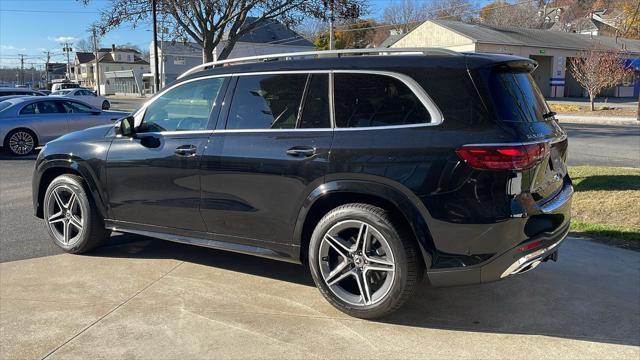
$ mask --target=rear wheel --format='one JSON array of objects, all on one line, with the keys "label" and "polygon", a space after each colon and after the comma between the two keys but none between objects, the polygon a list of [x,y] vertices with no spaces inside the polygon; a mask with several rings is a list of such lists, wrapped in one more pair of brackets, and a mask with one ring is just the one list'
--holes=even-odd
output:
[{"label": "rear wheel", "polygon": [[108,110],[110,108],[110,104],[107,100],[103,101],[102,106],[102,110]]},{"label": "rear wheel", "polygon": [[334,209],[325,215],[316,226],[310,242],[309,262],[314,282],[322,294],[333,306],[352,316],[362,318],[374,318],[386,315],[396,310],[410,297],[421,277],[421,269],[415,241],[402,227],[394,224],[386,210],[367,204],[347,204]]},{"label": "rear wheel", "polygon": [[57,177],[48,186],[44,199],[44,218],[46,222],[47,229],[55,244],[68,253],[81,253],[91,250],[105,241],[110,236],[110,231],[105,229],[103,220],[99,215],[92,203],[92,199],[87,194],[83,186],[82,177],[66,174]]},{"label": "rear wheel", "polygon": [[37,139],[35,135],[31,130],[25,129],[17,129],[10,132],[6,137],[4,142],[4,146],[12,155],[19,156],[25,156],[30,154],[34,150],[37,145]]}]

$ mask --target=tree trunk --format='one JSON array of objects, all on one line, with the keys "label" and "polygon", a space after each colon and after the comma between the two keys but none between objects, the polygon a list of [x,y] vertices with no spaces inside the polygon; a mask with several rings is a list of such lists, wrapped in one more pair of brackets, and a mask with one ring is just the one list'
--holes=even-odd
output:
[{"label": "tree trunk", "polygon": [[227,42],[219,55],[218,60],[226,60],[230,54],[233,48],[233,46],[234,44],[229,43],[231,42]]},{"label": "tree trunk", "polygon": [[213,39],[210,34],[205,34],[203,37],[201,46],[202,46],[203,51],[202,56],[203,54],[203,63],[206,63],[214,61],[213,56],[213,52],[215,48],[213,43]]},{"label": "tree trunk", "polygon": [[595,97],[593,93],[589,93],[589,94],[590,101],[591,111],[595,111]]}]

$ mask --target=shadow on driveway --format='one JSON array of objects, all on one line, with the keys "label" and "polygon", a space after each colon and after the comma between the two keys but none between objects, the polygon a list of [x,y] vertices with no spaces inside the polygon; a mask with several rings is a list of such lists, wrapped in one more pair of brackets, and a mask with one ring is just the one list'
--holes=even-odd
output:
[{"label": "shadow on driveway", "polygon": [[[490,284],[447,288],[432,288],[426,281],[404,307],[381,322],[417,327],[479,332],[538,335],[636,346],[640,345],[640,260],[640,253],[616,248],[588,241],[569,238],[561,247],[559,262],[545,264],[534,271]],[[167,258],[290,282],[305,286],[315,286],[306,266],[286,263],[239,254],[162,241],[135,235],[114,235],[110,244],[94,251],[91,256],[162,259]]]}]

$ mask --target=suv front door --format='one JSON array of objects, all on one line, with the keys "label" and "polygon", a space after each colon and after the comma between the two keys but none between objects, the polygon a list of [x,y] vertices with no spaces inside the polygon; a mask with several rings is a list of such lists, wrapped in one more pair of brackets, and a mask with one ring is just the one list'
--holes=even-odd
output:
[{"label": "suv front door", "polygon": [[200,231],[204,231],[205,227],[199,211],[200,193],[200,179],[199,172],[201,157],[212,132],[210,122],[216,122],[219,107],[217,98],[224,95],[227,78],[213,77],[184,82],[166,90],[135,114],[137,127],[134,138],[118,136],[114,138],[107,157],[107,185],[111,214],[114,220],[132,226],[151,225],[150,232],[155,227]]},{"label": "suv front door", "polygon": [[201,212],[209,232],[230,237],[234,242],[248,242],[254,244],[259,241],[270,243],[290,244],[295,223],[299,209],[307,194],[322,182],[327,168],[333,133],[331,125],[328,97],[328,73],[286,73],[288,74],[237,75],[234,90],[230,87],[223,112],[227,122],[221,120],[203,157],[202,195]]}]

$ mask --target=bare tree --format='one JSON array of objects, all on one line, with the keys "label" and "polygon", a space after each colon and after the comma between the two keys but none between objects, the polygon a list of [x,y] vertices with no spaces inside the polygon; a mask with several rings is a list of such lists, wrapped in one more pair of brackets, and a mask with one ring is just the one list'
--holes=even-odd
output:
[{"label": "bare tree", "polygon": [[393,29],[399,33],[406,33],[410,31],[419,24],[419,21],[425,20],[426,14],[426,8],[425,3],[418,0],[400,0],[397,2],[392,3],[384,9],[383,16],[383,21],[391,25]]},{"label": "bare tree", "polygon": [[472,18],[477,8],[469,0],[434,0],[426,6],[426,17],[429,18],[449,20],[466,21]]},{"label": "bare tree", "polygon": [[497,0],[481,8],[479,15],[481,22],[490,25],[519,27],[526,28],[536,28],[540,27],[542,21],[538,15],[538,11],[537,2],[533,1],[525,2],[518,2],[512,3],[505,0]]},{"label": "bare tree", "polygon": [[[278,20],[287,25],[293,25],[310,16],[323,19],[327,18],[327,0],[158,0],[158,10],[168,18],[166,25],[172,25],[175,38],[189,38],[203,47],[203,61],[208,62],[213,61],[213,53],[218,45],[224,45],[217,59],[227,58],[237,41],[244,35],[257,30],[269,21]],[[149,20],[151,13],[151,0],[110,0],[110,5],[102,14],[101,24],[105,32],[124,23],[130,23],[136,26]],[[365,0],[332,0],[336,17],[341,18],[358,17],[365,7]],[[87,3],[92,0],[80,0]]]},{"label": "bare tree", "polygon": [[76,42],[74,47],[76,52],[93,52],[93,47],[92,42],[86,39],[81,39]]},{"label": "bare tree", "polygon": [[589,96],[591,105],[591,111],[595,110],[594,102],[597,95],[603,90],[610,87],[618,85],[626,78],[633,75],[633,71],[624,65],[624,59],[619,52],[590,49],[582,53],[580,57],[570,58],[570,67],[572,74],[576,80],[587,92]]}]

